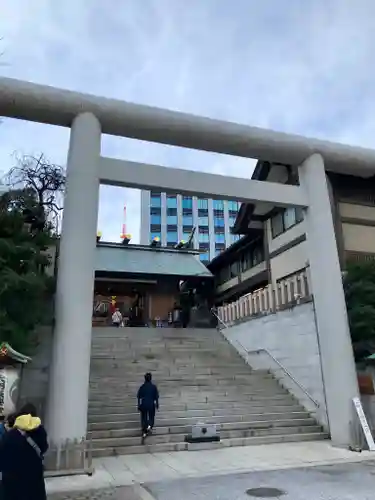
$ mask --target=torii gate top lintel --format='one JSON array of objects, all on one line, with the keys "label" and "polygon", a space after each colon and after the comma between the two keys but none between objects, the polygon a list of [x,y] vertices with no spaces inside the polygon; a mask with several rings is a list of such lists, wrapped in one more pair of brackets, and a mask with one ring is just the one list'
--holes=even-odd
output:
[{"label": "torii gate top lintel", "polygon": [[0,116],[15,118],[61,126],[70,127],[75,117],[82,112],[92,112],[100,121],[103,133],[189,148],[294,165],[298,165],[313,153],[320,153],[324,158],[326,168],[335,171],[373,175],[375,171],[375,150],[367,149],[277,132],[270,130],[196,116],[184,113],[61,89],[3,77],[0,80]]}]

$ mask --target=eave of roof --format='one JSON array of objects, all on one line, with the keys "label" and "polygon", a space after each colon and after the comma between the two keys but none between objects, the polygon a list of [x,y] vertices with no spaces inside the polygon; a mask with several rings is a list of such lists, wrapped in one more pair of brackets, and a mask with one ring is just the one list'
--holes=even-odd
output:
[{"label": "eave of roof", "polygon": [[133,275],[155,275],[172,276],[184,278],[189,277],[194,277],[211,278],[212,274],[205,265],[201,263],[197,256],[199,252],[190,250],[177,250],[170,248],[162,248],[139,245],[105,244],[97,244],[95,270],[97,272],[113,274],[114,273]]}]

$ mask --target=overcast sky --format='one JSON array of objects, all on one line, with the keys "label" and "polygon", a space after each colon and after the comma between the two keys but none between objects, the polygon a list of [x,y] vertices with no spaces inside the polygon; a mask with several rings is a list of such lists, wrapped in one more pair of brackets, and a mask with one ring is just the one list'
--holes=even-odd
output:
[{"label": "overcast sky", "polygon": [[[375,148],[375,0],[41,0],[0,0],[0,47],[4,53],[0,70],[2,75],[60,87],[279,130]],[[104,136],[101,153],[108,156],[205,171],[250,177],[254,165],[252,161]],[[65,164],[69,135],[66,129],[6,119],[0,127],[0,170],[6,170],[14,164],[14,151],[30,154],[44,153],[52,162]],[[126,201],[128,215],[128,231],[132,233],[134,242],[139,240],[139,192],[102,186],[98,227],[106,240],[119,240],[122,222],[122,207]]]}]

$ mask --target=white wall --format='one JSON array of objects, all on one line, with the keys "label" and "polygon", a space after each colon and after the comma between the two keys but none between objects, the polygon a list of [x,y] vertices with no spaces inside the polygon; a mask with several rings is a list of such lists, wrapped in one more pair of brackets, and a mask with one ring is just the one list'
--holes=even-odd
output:
[{"label": "white wall", "polygon": [[282,279],[306,268],[309,264],[307,256],[307,242],[303,241],[297,245],[283,252],[275,257],[271,258],[270,263],[271,268],[272,284],[275,288],[278,280]]},{"label": "white wall", "polygon": [[[255,319],[221,330],[224,335],[243,356],[247,359],[249,364],[255,368],[266,368],[271,370],[279,381],[298,399],[303,406],[313,414],[319,422],[327,428],[328,426],[318,343],[314,312],[312,301],[289,309]],[[320,405],[318,409],[299,387],[290,379],[266,353],[258,354],[245,354],[244,349],[248,351],[259,349],[267,349],[290,373]]]},{"label": "white wall", "polygon": [[375,253],[375,227],[362,226],[362,225],[344,223],[342,224],[345,249],[347,251],[370,253]]},{"label": "white wall", "polygon": [[[289,249],[274,257],[271,257],[270,264],[272,285],[275,287],[278,280],[299,271],[308,266],[307,249],[307,244],[305,240],[297,245]],[[272,237],[271,226],[271,221],[267,220],[265,226],[266,235],[268,244],[269,252],[271,254],[288,243],[305,234],[305,225],[303,221],[291,228],[275,238]]]},{"label": "white wall", "polygon": [[375,221],[375,207],[371,206],[354,204],[350,203],[339,203],[339,209],[341,217],[360,219],[370,221]]}]

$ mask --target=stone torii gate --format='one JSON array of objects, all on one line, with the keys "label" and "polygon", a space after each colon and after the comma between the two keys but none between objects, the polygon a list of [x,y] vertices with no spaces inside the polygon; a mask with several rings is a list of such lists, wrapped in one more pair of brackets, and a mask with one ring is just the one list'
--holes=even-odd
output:
[{"label": "stone torii gate", "polygon": [[[359,394],[352,350],[325,169],[372,174],[375,169],[375,151],[315,140],[207,118],[78,93],[6,78],[0,78],[0,116],[70,127],[71,132],[67,166],[67,177],[56,298],[56,321],[47,410],[47,425],[51,441],[86,437],[90,362],[92,304],[99,190],[99,183],[145,189],[154,189],[222,199],[234,199],[244,202],[268,202],[281,206],[303,207],[305,220],[312,285],[314,297],[330,432],[334,445],[347,446],[351,440],[352,398]],[[102,133],[196,149],[288,164],[298,167],[299,186],[283,185],[112,159],[102,157],[100,150]]]}]

